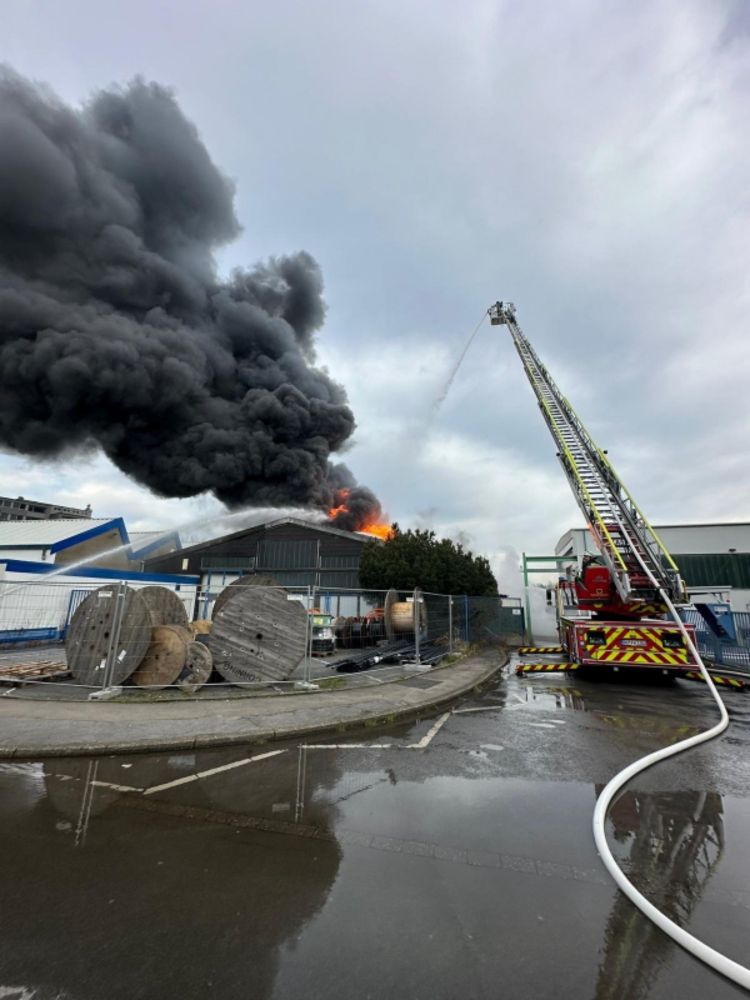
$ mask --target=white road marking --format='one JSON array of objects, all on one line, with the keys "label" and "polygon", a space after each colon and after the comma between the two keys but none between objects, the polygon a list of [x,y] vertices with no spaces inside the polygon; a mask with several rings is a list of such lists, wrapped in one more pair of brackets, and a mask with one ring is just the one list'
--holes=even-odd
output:
[{"label": "white road marking", "polygon": [[148,795],[184,784],[199,780],[228,770],[279,755],[288,751],[284,750],[275,750],[253,756],[249,758],[243,758],[225,765],[188,775],[163,784],[147,788],[142,794]]},{"label": "white road marking", "polygon": [[450,711],[441,716],[431,728],[427,734],[418,742],[414,744],[407,745],[406,749],[425,749],[450,717]]},{"label": "white road marking", "polygon": [[336,750],[359,749],[388,749],[392,748],[393,744],[360,744],[350,743],[348,744],[304,744],[300,746],[301,749],[312,750]]},{"label": "white road marking", "polygon": [[287,750],[274,750],[260,754],[211,769],[199,772],[197,772],[197,778],[207,777],[217,773],[250,763],[273,757],[285,753]]},{"label": "white road marking", "polygon": [[552,723],[540,722],[530,722],[526,725],[537,728],[553,729],[555,728]]},{"label": "white road marking", "polygon": [[371,744],[357,743],[335,744],[302,744],[299,749],[314,750],[343,750],[356,749],[360,750],[381,749],[411,749],[420,750],[426,748],[451,715],[449,711],[441,716],[424,737],[417,743],[400,746],[393,744]]},{"label": "white road marking", "polygon": [[110,789],[121,792],[142,792],[143,788],[134,787],[134,786],[121,785],[103,781],[93,780],[89,783],[94,786]]},{"label": "white road marking", "polygon": [[159,791],[165,790],[184,784],[198,780],[197,774],[191,774],[170,782],[155,786],[151,786],[144,791],[143,795],[149,795]]},{"label": "white road marking", "polygon": [[527,706],[527,702],[520,698],[520,704],[511,704],[474,707],[463,709],[456,709],[450,714],[464,714],[489,711],[500,711],[505,712],[518,710]]}]

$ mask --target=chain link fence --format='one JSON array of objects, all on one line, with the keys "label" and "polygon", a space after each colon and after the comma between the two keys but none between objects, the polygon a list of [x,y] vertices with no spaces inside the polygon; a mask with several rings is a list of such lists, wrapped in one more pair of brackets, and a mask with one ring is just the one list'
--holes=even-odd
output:
[{"label": "chain link fence", "polygon": [[513,607],[499,598],[398,591],[275,586],[252,577],[243,577],[218,590],[155,586],[115,580],[109,583],[58,581],[0,582],[0,683],[26,691],[34,687],[69,697],[168,695],[214,697],[246,691],[324,689],[379,683],[431,669],[447,657],[475,644],[500,643],[522,638],[524,625],[520,600]]},{"label": "chain link fence", "polygon": [[683,609],[680,613],[684,621],[695,626],[698,649],[701,655],[715,664],[750,676],[750,612],[731,612],[735,637],[734,641],[721,638],[713,633],[701,614],[696,610]]}]

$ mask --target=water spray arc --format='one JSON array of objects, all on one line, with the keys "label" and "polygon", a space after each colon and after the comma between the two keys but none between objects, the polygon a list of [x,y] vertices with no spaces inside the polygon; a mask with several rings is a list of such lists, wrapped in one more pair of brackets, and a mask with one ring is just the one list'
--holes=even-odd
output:
[{"label": "water spray arc", "polygon": [[[168,538],[178,532],[208,524],[225,522],[257,515],[259,509],[252,507],[246,507],[241,510],[200,516],[175,527],[171,527],[158,534],[154,542],[158,542]],[[73,562],[56,565],[44,578],[46,583],[58,577],[86,567],[131,549],[132,543],[129,541]],[[3,590],[0,599],[7,597],[30,584],[20,583]]]},{"label": "water spray arc", "polygon": [[487,312],[485,311],[466,342],[460,354],[452,367],[444,384],[440,392],[434,401],[432,409],[433,414],[437,412],[445,401],[461,366],[471,346],[487,316]]}]

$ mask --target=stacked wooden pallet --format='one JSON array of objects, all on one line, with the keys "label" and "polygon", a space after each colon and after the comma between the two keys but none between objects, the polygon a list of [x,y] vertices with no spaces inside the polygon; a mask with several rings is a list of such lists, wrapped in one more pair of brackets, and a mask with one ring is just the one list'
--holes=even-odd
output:
[{"label": "stacked wooden pallet", "polygon": [[0,665],[0,682],[13,683],[22,683],[26,681],[32,681],[65,676],[70,672],[66,663],[62,661],[30,661],[17,663]]}]

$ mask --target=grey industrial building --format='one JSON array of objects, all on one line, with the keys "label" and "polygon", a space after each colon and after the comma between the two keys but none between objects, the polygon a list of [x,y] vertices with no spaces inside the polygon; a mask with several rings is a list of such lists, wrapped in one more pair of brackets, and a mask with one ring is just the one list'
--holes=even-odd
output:
[{"label": "grey industrial building", "polygon": [[82,509],[42,501],[30,500],[18,495],[18,498],[0,497],[0,521],[40,520],[61,519],[89,519],[93,516],[90,505]]},{"label": "grey industrial building", "polygon": [[218,538],[211,539],[166,555],[160,555],[146,560],[145,569],[150,572],[174,574],[183,573],[201,576],[201,588],[204,593],[216,593],[242,574],[257,574],[271,577],[279,584],[289,588],[354,589],[359,587],[359,563],[364,545],[371,540],[380,544],[380,540],[359,532],[350,532],[292,517],[284,517],[256,525]]},{"label": "grey industrial building", "polygon": [[[750,611],[750,523],[745,522],[677,525],[654,525],[655,530],[674,559],[692,595],[714,595],[731,603],[733,611]],[[589,531],[584,528],[575,528],[567,532],[557,543],[554,554],[562,556],[581,556],[587,552],[593,553],[597,551]]]}]

